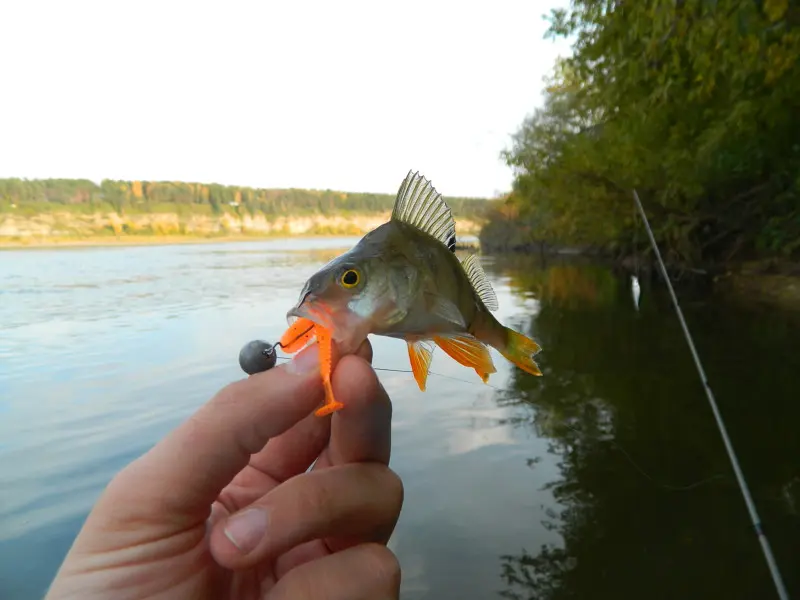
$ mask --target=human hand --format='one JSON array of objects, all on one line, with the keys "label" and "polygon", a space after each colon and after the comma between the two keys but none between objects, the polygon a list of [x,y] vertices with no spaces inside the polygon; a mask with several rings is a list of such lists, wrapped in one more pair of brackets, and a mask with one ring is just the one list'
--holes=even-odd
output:
[{"label": "human hand", "polygon": [[346,404],[343,410],[322,419],[312,414],[324,397],[317,361],[317,344],[305,349],[293,361],[229,385],[148,452],[121,471],[109,484],[89,515],[50,588],[46,599],[221,598],[285,600],[345,600],[399,598],[399,563],[386,545],[399,517],[404,493],[400,479],[389,469],[391,404],[371,367],[372,349],[366,341],[355,355],[342,357],[334,370],[332,382],[337,397]]}]

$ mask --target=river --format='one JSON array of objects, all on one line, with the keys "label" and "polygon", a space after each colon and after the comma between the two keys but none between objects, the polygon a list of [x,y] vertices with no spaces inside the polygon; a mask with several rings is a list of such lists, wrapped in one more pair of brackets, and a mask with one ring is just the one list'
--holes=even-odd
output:
[{"label": "river", "polygon": [[[499,319],[534,336],[544,348],[537,358],[545,376],[537,379],[513,367],[493,351],[497,372],[485,386],[475,374],[436,350],[426,393],[419,392],[410,373],[378,371],[394,403],[392,467],[404,480],[406,494],[402,515],[390,544],[403,568],[402,598],[415,599],[713,598],[767,599],[776,596],[713,417],[667,294],[643,280],[639,308],[633,303],[629,281],[601,264],[576,259],[550,260],[485,256],[482,261],[499,297]],[[0,253],[0,597],[6,600],[41,598],[94,500],[115,472],[143,452],[228,382],[243,377],[236,360],[240,347],[252,338],[275,340],[287,325],[283,316],[311,272],[356,241],[350,237],[213,244],[5,251]],[[800,505],[800,325],[792,314],[741,306],[689,292],[683,297],[686,316],[789,590],[800,594]],[[409,369],[405,345],[399,340],[373,338],[376,368]]]}]

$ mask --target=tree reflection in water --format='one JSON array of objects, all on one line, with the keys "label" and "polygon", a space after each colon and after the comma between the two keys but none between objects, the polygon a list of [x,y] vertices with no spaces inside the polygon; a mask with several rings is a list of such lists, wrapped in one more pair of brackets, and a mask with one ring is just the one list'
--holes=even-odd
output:
[{"label": "tree reflection in water", "polygon": [[[547,525],[561,533],[563,545],[520,550],[501,557],[502,597],[517,600],[558,600],[572,598],[768,598],[775,594],[769,574],[675,314],[664,292],[644,282],[639,311],[635,310],[627,278],[615,275],[611,269],[577,260],[542,265],[534,258],[498,258],[486,264],[486,271],[506,279],[520,297],[536,297],[541,309],[525,328],[545,349],[538,357],[544,377],[536,378],[514,369],[508,391],[499,394],[499,404],[525,409],[510,425],[532,427],[538,436],[551,440],[549,451],[560,457],[560,479],[544,483],[560,504]],[[798,576],[791,558],[800,554],[800,522],[796,511],[800,484],[800,438],[795,434],[800,415],[799,352],[800,327],[792,316],[772,310],[746,310],[713,298],[683,296],[683,309],[789,590],[797,594]],[[536,458],[528,461],[536,477]]]}]

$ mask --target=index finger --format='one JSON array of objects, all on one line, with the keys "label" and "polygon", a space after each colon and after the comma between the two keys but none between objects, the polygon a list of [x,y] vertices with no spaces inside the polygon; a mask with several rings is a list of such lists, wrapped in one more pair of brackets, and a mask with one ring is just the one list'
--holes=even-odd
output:
[{"label": "index finger", "polygon": [[[270,440],[262,451],[251,457],[250,466],[264,473],[277,482],[282,482],[307,470],[329,444],[331,418],[321,418],[310,413],[304,420],[284,433]],[[372,359],[372,348],[369,341],[365,340],[354,353],[371,363]],[[347,406],[351,403],[348,397],[341,397]]]},{"label": "index finger", "polygon": [[269,440],[287,430],[311,412],[323,399],[323,390],[319,374],[317,344],[306,349],[290,362],[226,386],[187,420],[143,456],[126,468],[118,477],[124,481],[126,500],[135,510],[152,511],[156,515],[190,514],[198,519],[206,519],[212,503],[221,491],[248,463],[252,454],[259,452]]}]

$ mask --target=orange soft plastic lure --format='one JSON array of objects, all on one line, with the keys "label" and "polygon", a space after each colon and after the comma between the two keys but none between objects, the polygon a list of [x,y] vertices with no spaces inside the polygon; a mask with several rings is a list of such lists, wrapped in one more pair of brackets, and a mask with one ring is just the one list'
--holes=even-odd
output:
[{"label": "orange soft plastic lure", "polygon": [[304,348],[315,336],[319,345],[320,371],[325,391],[325,404],[315,411],[315,415],[319,417],[325,416],[343,408],[344,404],[335,400],[334,394],[331,382],[333,351],[332,338],[328,330],[308,319],[300,318],[289,327],[280,339],[279,344],[285,352],[292,354]]}]

